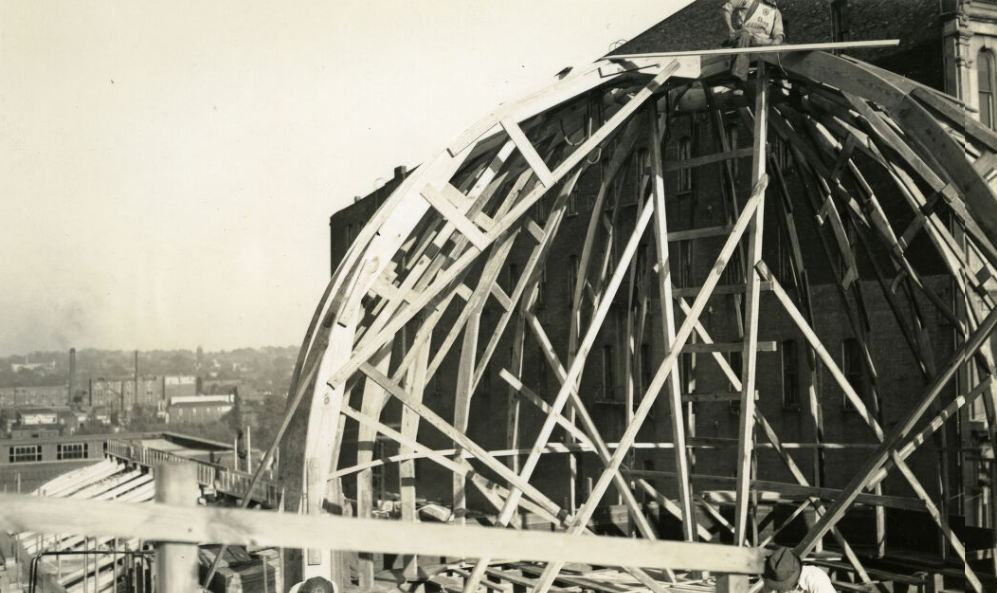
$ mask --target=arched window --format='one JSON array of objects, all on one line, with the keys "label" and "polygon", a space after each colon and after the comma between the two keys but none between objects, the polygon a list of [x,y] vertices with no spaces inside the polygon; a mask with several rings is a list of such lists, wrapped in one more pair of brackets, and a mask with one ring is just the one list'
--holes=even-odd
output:
[{"label": "arched window", "polygon": [[990,128],[994,128],[994,97],[993,93],[994,87],[993,79],[994,73],[994,56],[989,50],[981,50],[978,55],[977,60],[978,84],[980,119],[981,123]]}]

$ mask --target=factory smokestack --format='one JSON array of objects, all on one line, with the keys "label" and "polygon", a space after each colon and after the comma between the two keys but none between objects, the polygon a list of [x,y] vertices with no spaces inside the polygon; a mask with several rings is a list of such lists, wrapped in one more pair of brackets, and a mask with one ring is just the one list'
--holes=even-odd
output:
[{"label": "factory smokestack", "polygon": [[140,401],[139,390],[139,351],[135,349],[134,354],[134,384],[133,405],[136,405]]},{"label": "factory smokestack", "polygon": [[76,352],[75,348],[71,348],[69,352],[69,368],[68,399],[68,405],[72,405],[76,390]]}]

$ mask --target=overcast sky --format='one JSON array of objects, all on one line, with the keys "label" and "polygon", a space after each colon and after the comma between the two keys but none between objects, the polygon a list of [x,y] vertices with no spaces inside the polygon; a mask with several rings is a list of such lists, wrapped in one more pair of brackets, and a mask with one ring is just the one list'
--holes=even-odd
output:
[{"label": "overcast sky", "polygon": [[631,38],[687,4],[689,0],[505,0],[497,3],[468,0],[329,0],[287,3],[235,0],[153,2],[11,0],[0,3],[0,307],[0,355],[74,347],[225,349],[299,343],[329,274],[328,216],[390,176],[395,165],[416,166],[497,104],[550,77],[566,65],[589,62],[607,52],[614,41]]}]

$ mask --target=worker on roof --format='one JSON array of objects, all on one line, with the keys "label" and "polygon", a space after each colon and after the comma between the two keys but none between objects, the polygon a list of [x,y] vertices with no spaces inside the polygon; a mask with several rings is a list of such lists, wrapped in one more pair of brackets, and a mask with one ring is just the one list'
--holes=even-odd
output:
[{"label": "worker on roof", "polygon": [[[728,0],[721,8],[722,17],[728,29],[730,46],[741,48],[759,46],[779,45],[785,42],[785,35],[782,16],[777,4],[777,0]],[[746,82],[749,62],[749,54],[739,54],[735,58],[731,73],[741,80]]]},{"label": "worker on roof", "polygon": [[818,567],[802,564],[799,557],[790,548],[778,547],[766,560],[762,576],[767,593],[775,592],[780,593],[836,593],[829,576]]}]

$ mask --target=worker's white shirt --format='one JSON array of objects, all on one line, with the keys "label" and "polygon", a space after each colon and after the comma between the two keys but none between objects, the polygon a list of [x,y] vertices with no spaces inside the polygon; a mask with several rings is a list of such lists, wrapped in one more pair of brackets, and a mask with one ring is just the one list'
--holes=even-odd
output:
[{"label": "worker's white shirt", "polygon": [[721,9],[732,14],[732,23],[735,28],[742,28],[749,32],[752,36],[767,39],[773,39],[779,36],[784,36],[784,28],[781,13],[776,7],[761,1],[754,13],[748,21],[744,23],[744,18],[753,0],[729,0]]},{"label": "worker's white shirt", "polygon": [[803,564],[800,577],[796,591],[801,591],[804,593],[837,593],[828,575],[818,567]]}]

